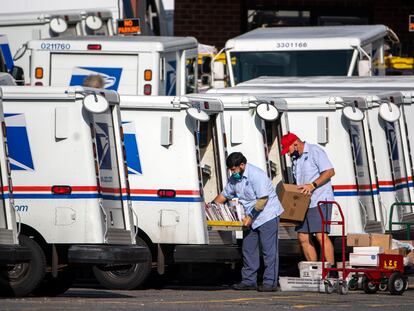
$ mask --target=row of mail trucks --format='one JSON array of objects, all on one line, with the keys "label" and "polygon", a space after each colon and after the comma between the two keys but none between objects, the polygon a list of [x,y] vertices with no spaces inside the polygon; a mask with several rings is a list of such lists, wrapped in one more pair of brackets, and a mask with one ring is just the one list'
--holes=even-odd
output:
[{"label": "row of mail trucks", "polygon": [[[95,265],[94,272],[100,283],[111,288],[134,288],[143,284],[154,263],[161,274],[171,262],[187,267],[198,265],[205,268],[205,275],[212,274],[205,264],[228,264],[241,260],[235,241],[241,237],[240,224],[206,221],[204,206],[220,192],[227,181],[226,156],[234,151],[242,151],[251,163],[265,169],[275,186],[281,181],[292,182],[290,158],[280,156],[279,145],[281,136],[291,130],[307,141],[318,143],[326,149],[335,166],[336,174],[333,181],[336,199],[345,207],[348,232],[383,232],[386,224],[386,214],[393,199],[406,200],[412,196],[412,171],[409,135],[407,114],[411,106],[411,97],[405,94],[402,81],[377,78],[381,88],[369,87],[367,80],[352,79],[347,88],[337,87],[341,83],[346,84],[349,80],[325,78],[325,83],[311,89],[302,85],[286,87],[291,81],[279,88],[273,79],[266,85],[254,84],[213,91],[208,94],[184,94],[197,92],[197,42],[194,38],[136,37],[70,37],[30,41],[27,46],[30,57],[30,83],[34,86],[58,86],[65,89],[81,84],[88,74],[99,74],[105,78],[105,88],[120,92],[120,116],[125,153],[123,157],[127,165],[112,171],[113,176],[99,179],[110,183],[101,198],[114,198],[115,176],[129,176],[120,198],[125,198],[128,208],[121,209],[126,216],[128,210],[134,223],[129,232],[138,231],[130,238],[146,250],[146,261],[118,267],[107,264]],[[272,74],[275,66],[286,75],[352,75],[358,71],[373,75],[381,73],[380,66],[384,51],[384,38],[391,32],[384,26],[349,27],[342,33],[336,28],[313,29],[307,36],[292,41],[272,40],[273,30],[264,30],[268,45],[259,44],[258,35],[246,44],[244,50],[237,51],[238,44],[226,48],[231,85],[265,74]],[[68,134],[72,124],[64,110],[55,113],[55,142],[61,146],[78,136]],[[108,200],[108,211],[100,204],[103,218],[115,227],[119,222],[120,209],[115,200]],[[71,207],[50,218],[64,222],[63,228],[74,225],[72,219],[78,213]],[[298,252],[297,243],[289,243],[296,236],[291,227],[281,229],[282,240]],[[107,127],[98,125],[96,132],[108,138]],[[332,73],[332,66],[322,66],[329,59],[340,67]],[[277,118],[268,118],[263,109],[277,111]],[[247,50],[267,45],[267,51],[251,53]],[[407,209],[400,217],[409,217],[413,212]],[[298,72],[287,71],[294,63]],[[315,59],[324,50],[326,58]],[[70,183],[61,181],[57,186],[63,187]],[[34,169],[30,161],[23,166]],[[108,162],[98,160],[98,167]],[[399,112],[396,120],[392,114]],[[105,227],[105,235],[111,230]],[[279,47],[274,51],[275,41]],[[66,169],[75,170],[67,164]]]},{"label": "row of mail trucks", "polygon": [[[228,179],[224,159],[230,153],[236,151],[243,152],[251,163],[267,171],[275,186],[281,181],[292,182],[290,158],[280,156],[279,143],[281,135],[293,131],[306,141],[318,143],[326,149],[334,165],[336,174],[333,180],[335,198],[344,208],[347,232],[372,232],[383,233],[387,226],[389,209],[392,203],[412,200],[412,161],[409,117],[412,109],[412,98],[402,80],[385,78],[373,78],[376,82],[370,85],[361,78],[353,80],[354,86],[352,90],[332,86],[342,82],[347,85],[345,78],[320,78],[326,83],[311,90],[300,87],[290,90],[279,88],[271,81],[266,87],[255,85],[250,88],[241,86],[230,89],[216,90],[206,94],[194,94],[178,97],[154,96],[121,96],[121,113],[126,133],[136,136],[133,140],[135,151],[127,144],[127,156],[129,171],[135,173],[130,179],[133,206],[140,218],[145,218],[148,222],[139,225],[139,235],[153,251],[153,260],[158,266],[169,262],[168,250],[173,250],[171,262],[189,264],[215,262],[230,262],[237,259],[231,252],[234,248],[231,239],[239,237],[240,226],[227,222],[207,221],[202,202],[209,202],[221,189]],[[292,242],[295,237],[292,227],[281,227],[281,255],[299,251]],[[108,286],[116,279],[119,285],[128,277],[113,271],[97,272],[97,277]],[[408,208],[395,215],[395,219],[409,221],[413,216],[413,211]],[[277,118],[268,118],[263,109],[277,110]],[[235,231],[230,240],[225,240],[227,232]],[[334,227],[331,234],[335,237],[341,233]],[[339,219],[338,211],[334,210],[334,219]],[[217,243],[217,233],[222,239]],[[157,248],[151,247],[156,242]]]},{"label": "row of mail trucks", "polygon": [[[134,226],[134,215],[129,197],[129,190],[125,148],[117,92],[78,88],[1,86],[2,116],[2,142],[0,151],[6,154],[2,159],[2,209],[5,213],[2,222],[2,241],[7,229],[17,230],[12,224],[12,219],[17,216],[20,245],[30,250],[31,256],[30,261],[7,266],[1,283],[7,294],[22,296],[31,293],[35,295],[58,295],[67,290],[72,284],[78,265],[115,265],[145,262],[149,255],[146,249],[135,245],[136,230]],[[9,230],[8,238],[16,243],[18,237]]]},{"label": "row of mail trucks", "polygon": [[[138,224],[139,243],[151,250],[152,261],[156,262],[159,272],[163,272],[163,266],[169,263],[231,262],[238,258],[234,251],[232,230],[240,238],[240,227],[206,222],[203,205],[214,197],[228,180],[224,160],[231,151],[243,151],[252,163],[266,170],[276,186],[279,181],[290,181],[290,159],[279,156],[279,138],[285,133],[310,118],[315,120],[316,132],[309,140],[322,136],[320,143],[334,152],[343,145],[343,140],[348,141],[351,129],[355,142],[347,144],[347,150],[338,156],[338,181],[336,195],[355,207],[356,219],[350,223],[349,231],[380,231],[384,228],[381,203],[371,180],[375,176],[370,151],[358,142],[365,141],[368,130],[365,123],[345,119],[342,130],[334,134],[343,138],[325,143],[329,122],[343,122],[342,109],[346,106],[364,107],[365,97],[355,97],[354,101],[321,94],[317,96],[309,95],[309,100],[301,99],[297,95],[279,91],[280,95],[262,96],[268,92],[261,89],[250,98],[247,94],[242,96],[218,95],[189,95],[185,97],[140,97],[134,95],[181,95],[196,91],[196,40],[189,38],[137,37],[127,38],[78,38],[74,37],[34,41],[28,44],[31,60],[31,85],[79,85],[88,74],[99,73],[105,78],[105,87],[118,91],[121,95],[121,111],[125,134],[128,139],[126,144],[128,168],[130,175],[132,205],[137,214],[148,221]],[[311,58],[322,50],[336,63],[343,56],[341,72],[308,71],[309,75],[324,74],[351,75],[357,72],[358,64],[368,66],[370,74],[381,74],[380,70],[374,71],[374,65],[382,62],[384,38],[390,33],[385,26],[368,26],[359,28],[349,27],[346,33],[339,33],[337,28],[325,28],[322,35],[318,29],[310,29],[306,44],[301,44],[304,53]],[[94,268],[96,277],[108,287],[129,288],[139,286],[148,275],[152,265],[138,264],[125,271]],[[261,104],[270,104],[280,110],[280,118],[272,121],[259,118],[255,110]],[[262,51],[258,57],[269,59],[269,53],[282,61],[298,48],[285,44],[282,51]],[[238,64],[244,70],[264,67],[239,61],[227,48],[228,64]],[[198,120],[187,114],[191,107],[209,114],[208,121]],[[281,235],[290,239],[296,236],[291,228],[284,228]],[[195,159],[182,160],[190,154],[180,154],[184,150],[195,150]],[[354,151],[362,149],[366,156],[358,156],[358,167],[354,162]],[[185,127],[180,129],[179,114],[185,119]],[[338,42],[342,42],[344,51],[337,51]],[[307,129],[297,129],[298,133],[312,133]],[[191,183],[180,189],[181,180]],[[270,43],[274,33],[265,36]],[[220,244],[212,244],[217,242],[213,235],[220,237]],[[238,52],[242,58],[250,53]],[[165,163],[166,168],[160,169],[159,163]],[[264,46],[248,43],[249,47]],[[211,101],[217,102],[215,110],[211,110],[214,106]],[[153,140],[154,135],[159,137],[159,142]],[[331,66],[318,66],[327,70]],[[175,198],[160,197],[167,194]],[[199,124],[191,126],[190,120]],[[341,94],[343,98],[353,94]],[[226,91],[237,93],[233,88]],[[356,168],[363,173],[355,174]],[[291,72],[285,75],[299,75]],[[251,74],[246,80],[256,76]],[[367,57],[369,62],[362,62]],[[158,190],[174,190],[168,192]]]},{"label": "row of mail trucks", "polygon": [[[329,77],[295,79],[266,77],[246,82],[235,88],[214,91],[220,93],[259,96],[257,95],[298,97],[298,101],[306,102],[307,108],[296,105],[304,113],[311,105],[312,99],[304,99],[308,97],[315,98],[320,97],[327,107],[351,105],[354,113],[360,110],[358,118],[347,118],[344,107],[339,109],[344,111],[341,122],[341,127],[332,124],[331,118],[327,118],[315,109],[312,114],[314,119],[310,116],[305,119],[290,123],[289,130],[305,138],[324,146],[330,155],[335,167],[334,188],[335,198],[343,205],[349,204],[354,196],[355,200],[353,209],[345,209],[349,219],[348,232],[362,232],[383,231],[387,228],[390,206],[396,202],[411,202],[413,193],[412,173],[413,169],[413,158],[411,153],[413,140],[411,136],[412,84],[411,78],[351,78]],[[414,213],[410,207],[406,207],[397,215],[393,215],[400,221],[411,221]],[[351,173],[348,178],[343,178],[341,173]],[[312,133],[309,128],[314,126],[316,130]],[[331,149],[338,141],[341,145]],[[344,131],[345,136],[341,138],[340,131]],[[289,119],[292,114],[289,110]],[[345,168],[348,162],[349,168]]]}]

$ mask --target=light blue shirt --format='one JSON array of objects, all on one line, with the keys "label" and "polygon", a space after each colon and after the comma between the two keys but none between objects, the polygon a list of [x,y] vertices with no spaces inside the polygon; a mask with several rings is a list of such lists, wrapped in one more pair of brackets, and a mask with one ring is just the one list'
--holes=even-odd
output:
[{"label": "light blue shirt", "polygon": [[[333,167],[326,153],[319,145],[309,144],[305,142],[303,154],[294,162],[293,174],[296,180],[296,184],[299,185],[308,184],[314,182],[319,177],[322,172],[333,168]],[[333,201],[334,199],[333,188],[330,180],[323,185],[319,186],[313,191],[309,208],[317,207],[317,203],[320,201]]]},{"label": "light blue shirt", "polygon": [[[265,172],[257,167],[248,163],[247,164],[241,180],[237,180],[232,177],[230,177],[229,181],[221,194],[229,200],[235,197],[237,197],[244,208],[246,215],[254,216],[253,219],[252,228],[255,229],[268,221],[273,219],[282,214],[283,210],[271,181]],[[268,197],[268,200],[263,210],[259,213],[253,210],[258,198]]]}]

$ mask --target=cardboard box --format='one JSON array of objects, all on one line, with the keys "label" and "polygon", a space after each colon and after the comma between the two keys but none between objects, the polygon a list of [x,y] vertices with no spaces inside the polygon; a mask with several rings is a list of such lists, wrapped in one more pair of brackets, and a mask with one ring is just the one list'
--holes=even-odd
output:
[{"label": "cardboard box", "polygon": [[351,253],[349,258],[349,262],[352,267],[356,266],[371,267],[378,266],[378,262],[379,258],[378,254],[363,254]]},{"label": "cardboard box", "polygon": [[370,246],[371,239],[369,234],[357,234],[349,233],[347,236],[347,246],[367,247]]},{"label": "cardboard box", "polygon": [[353,247],[353,253],[370,254],[379,254],[384,252],[384,251],[383,247],[379,246],[370,246],[368,247]]},{"label": "cardboard box", "polygon": [[298,222],[294,222],[280,221],[279,223],[279,227],[295,227],[299,224]]},{"label": "cardboard box", "polygon": [[384,254],[395,255],[399,255],[406,256],[407,252],[408,251],[404,248],[401,248],[397,249],[389,249],[384,251]]},{"label": "cardboard box", "polygon": [[371,234],[371,242],[370,246],[378,246],[383,247],[384,251],[392,248],[392,238],[390,234]]},{"label": "cardboard box", "polygon": [[278,196],[281,203],[284,209],[284,211],[281,216],[280,221],[301,223],[304,219],[310,203],[310,196],[305,196],[298,190],[297,185],[289,184],[281,184],[278,188]]}]

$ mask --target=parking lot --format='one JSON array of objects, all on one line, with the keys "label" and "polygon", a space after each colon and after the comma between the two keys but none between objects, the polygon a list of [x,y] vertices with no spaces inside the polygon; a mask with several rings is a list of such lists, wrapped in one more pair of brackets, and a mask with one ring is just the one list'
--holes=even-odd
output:
[{"label": "parking lot", "polygon": [[414,289],[412,288],[405,292],[403,296],[391,296],[388,292],[368,295],[361,291],[351,292],[347,295],[301,292],[284,292],[262,293],[254,291],[235,291],[226,286],[205,287],[183,286],[170,285],[162,288],[130,291],[118,291],[101,289],[75,288],[71,289],[62,296],[53,298],[38,298],[32,297],[17,299],[2,299],[0,310],[232,310],[236,309],[247,310],[277,310],[281,309],[330,310],[413,310],[414,302]]}]

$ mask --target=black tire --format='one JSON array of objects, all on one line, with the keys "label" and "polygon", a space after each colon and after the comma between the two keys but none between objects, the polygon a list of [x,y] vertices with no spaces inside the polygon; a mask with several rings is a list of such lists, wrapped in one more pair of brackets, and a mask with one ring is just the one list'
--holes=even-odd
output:
[{"label": "black tire", "polygon": [[388,288],[391,294],[394,295],[402,295],[406,289],[407,285],[407,279],[399,272],[393,272],[388,281]]},{"label": "black tire", "polygon": [[9,268],[7,273],[3,274],[5,276],[0,281],[0,286],[4,295],[18,297],[26,296],[35,290],[44,278],[46,273],[46,258],[42,249],[36,241],[22,234],[19,237],[20,245],[29,249],[32,255],[30,262],[8,266]]},{"label": "black tire", "polygon": [[106,288],[111,289],[130,290],[139,288],[143,286],[149,275],[151,271],[152,267],[152,259],[151,252],[147,244],[144,240],[139,237],[137,237],[136,241],[137,245],[147,248],[148,252],[148,260],[143,263],[139,263],[132,265],[128,265],[118,270],[114,269],[113,271],[110,267],[104,266],[106,267],[93,266],[93,272],[96,278],[100,283],[100,284]]},{"label": "black tire", "polygon": [[386,283],[382,281],[379,286],[379,290],[383,292],[388,291],[388,282],[386,282]]},{"label": "black tire", "polygon": [[76,271],[70,268],[66,268],[66,269],[59,271],[56,278],[53,277],[51,273],[47,274],[44,279],[39,285],[33,292],[33,295],[40,296],[47,296],[52,297],[60,295],[66,292],[73,284],[76,277]]},{"label": "black tire", "polygon": [[354,291],[358,289],[358,278],[352,277],[348,284],[348,286],[349,290]]},{"label": "black tire", "polygon": [[378,291],[379,287],[379,285],[378,284],[374,284],[370,282],[368,278],[364,277],[362,282],[362,286],[365,293],[368,294],[374,294]]},{"label": "black tire", "polygon": [[347,295],[349,291],[348,285],[346,281],[345,281],[338,283],[338,290],[339,294],[343,295]]},{"label": "black tire", "polygon": [[332,282],[328,280],[326,280],[324,286],[325,284],[325,293],[330,294],[332,294],[334,292],[335,288]]}]

